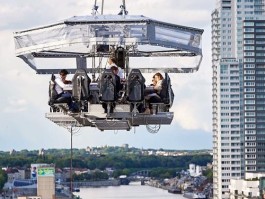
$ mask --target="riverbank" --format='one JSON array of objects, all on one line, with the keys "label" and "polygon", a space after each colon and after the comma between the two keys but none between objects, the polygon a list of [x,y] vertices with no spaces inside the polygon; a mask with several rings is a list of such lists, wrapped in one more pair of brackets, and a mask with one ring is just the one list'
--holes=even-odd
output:
[{"label": "riverbank", "polygon": [[[114,186],[119,186],[120,184],[120,180],[114,179],[110,179],[112,180],[108,180],[94,181],[88,181],[80,182],[82,181],[78,182],[73,182],[73,187],[97,187]],[[70,187],[70,183],[62,183],[61,185]]]}]

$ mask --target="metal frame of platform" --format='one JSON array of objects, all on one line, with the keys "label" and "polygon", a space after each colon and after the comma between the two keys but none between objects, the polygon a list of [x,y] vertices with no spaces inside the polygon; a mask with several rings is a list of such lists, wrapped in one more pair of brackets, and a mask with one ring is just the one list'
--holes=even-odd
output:
[{"label": "metal frame of platform", "polygon": [[100,104],[92,105],[93,108],[89,108],[93,112],[85,112],[73,114],[69,115],[63,112],[54,112],[46,113],[46,118],[47,118],[56,124],[63,127],[67,126],[86,127],[96,127],[100,130],[104,131],[105,130],[125,130],[129,131],[133,126],[148,125],[170,125],[172,121],[174,116],[173,112],[158,112],[154,114],[133,113],[127,110],[129,105],[118,105],[114,112],[110,114],[103,113],[103,109]]},{"label": "metal frame of platform", "polygon": [[[177,25],[159,21],[140,15],[100,15],[96,16],[76,16],[57,23],[46,26],[15,32],[14,35],[16,50],[16,55],[22,59],[33,69],[39,74],[53,74],[58,72],[58,65],[48,68],[42,69],[34,62],[35,58],[76,58],[76,68],[86,68],[88,73],[100,73],[102,69],[98,68],[91,68],[86,65],[86,58],[91,57],[109,57],[112,52],[109,48],[107,51],[103,50],[99,50],[101,46],[114,47],[123,46],[128,57],[198,57],[192,66],[188,67],[176,66],[169,66],[162,71],[172,73],[189,73],[196,72],[199,68],[202,58],[201,42],[203,30],[190,27]],[[140,69],[142,73],[158,70],[157,68],[148,67]],[[76,70],[74,67],[68,71]]]}]

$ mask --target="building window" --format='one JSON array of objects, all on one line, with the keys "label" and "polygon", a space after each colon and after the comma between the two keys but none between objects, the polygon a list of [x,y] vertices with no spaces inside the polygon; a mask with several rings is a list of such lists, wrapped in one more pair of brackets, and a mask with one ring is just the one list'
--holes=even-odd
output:
[{"label": "building window", "polygon": [[[265,46],[258,46],[257,45],[256,50],[265,50]],[[254,47],[253,46],[253,48],[254,48]]]},{"label": "building window", "polygon": [[255,58],[244,58],[244,62],[255,62]]},{"label": "building window", "polygon": [[251,38],[251,39],[255,37],[254,34],[244,34],[244,38]]},{"label": "building window", "polygon": [[255,29],[253,28],[244,28],[244,31],[247,32],[254,32]]},{"label": "building window", "polygon": [[255,25],[254,22],[244,22],[244,26],[254,26]]},{"label": "building window", "polygon": [[265,29],[256,29],[256,32],[265,32]]},{"label": "building window", "polygon": [[255,64],[244,64],[244,68],[255,68]]}]

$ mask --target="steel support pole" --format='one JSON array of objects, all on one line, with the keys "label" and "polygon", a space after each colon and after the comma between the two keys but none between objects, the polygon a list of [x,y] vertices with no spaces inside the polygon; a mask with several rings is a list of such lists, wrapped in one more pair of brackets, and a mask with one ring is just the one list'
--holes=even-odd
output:
[{"label": "steel support pole", "polygon": [[71,197],[72,199],[73,185],[73,174],[72,173],[73,167],[72,163],[73,155],[72,140],[73,134],[72,130],[72,126],[70,127],[71,139],[71,150],[70,165],[70,187]]}]

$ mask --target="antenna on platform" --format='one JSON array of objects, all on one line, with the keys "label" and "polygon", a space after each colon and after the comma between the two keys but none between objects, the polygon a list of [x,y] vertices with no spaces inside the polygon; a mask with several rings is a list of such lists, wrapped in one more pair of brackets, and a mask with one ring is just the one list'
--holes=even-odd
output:
[{"label": "antenna on platform", "polygon": [[128,14],[128,10],[127,12],[126,7],[125,0],[123,0],[123,4],[120,6],[121,10],[118,14],[119,15],[127,15]]},{"label": "antenna on platform", "polygon": [[98,11],[99,6],[97,4],[97,0],[95,0],[94,5],[92,9],[92,13],[90,13],[94,16],[96,16],[98,12],[97,9]]},{"label": "antenna on platform", "polygon": [[[120,15],[127,15],[128,13],[128,11],[126,9],[126,4],[125,0],[122,0],[122,5],[120,7],[121,9],[119,13],[117,14]],[[99,6],[97,4],[97,0],[95,0],[94,3],[94,5],[92,9],[92,15],[95,16],[99,13],[98,10]],[[104,0],[102,0],[101,11],[101,15],[103,15],[104,11]]]},{"label": "antenna on platform", "polygon": [[103,14],[104,2],[104,0],[102,0],[101,13],[102,16]]}]

